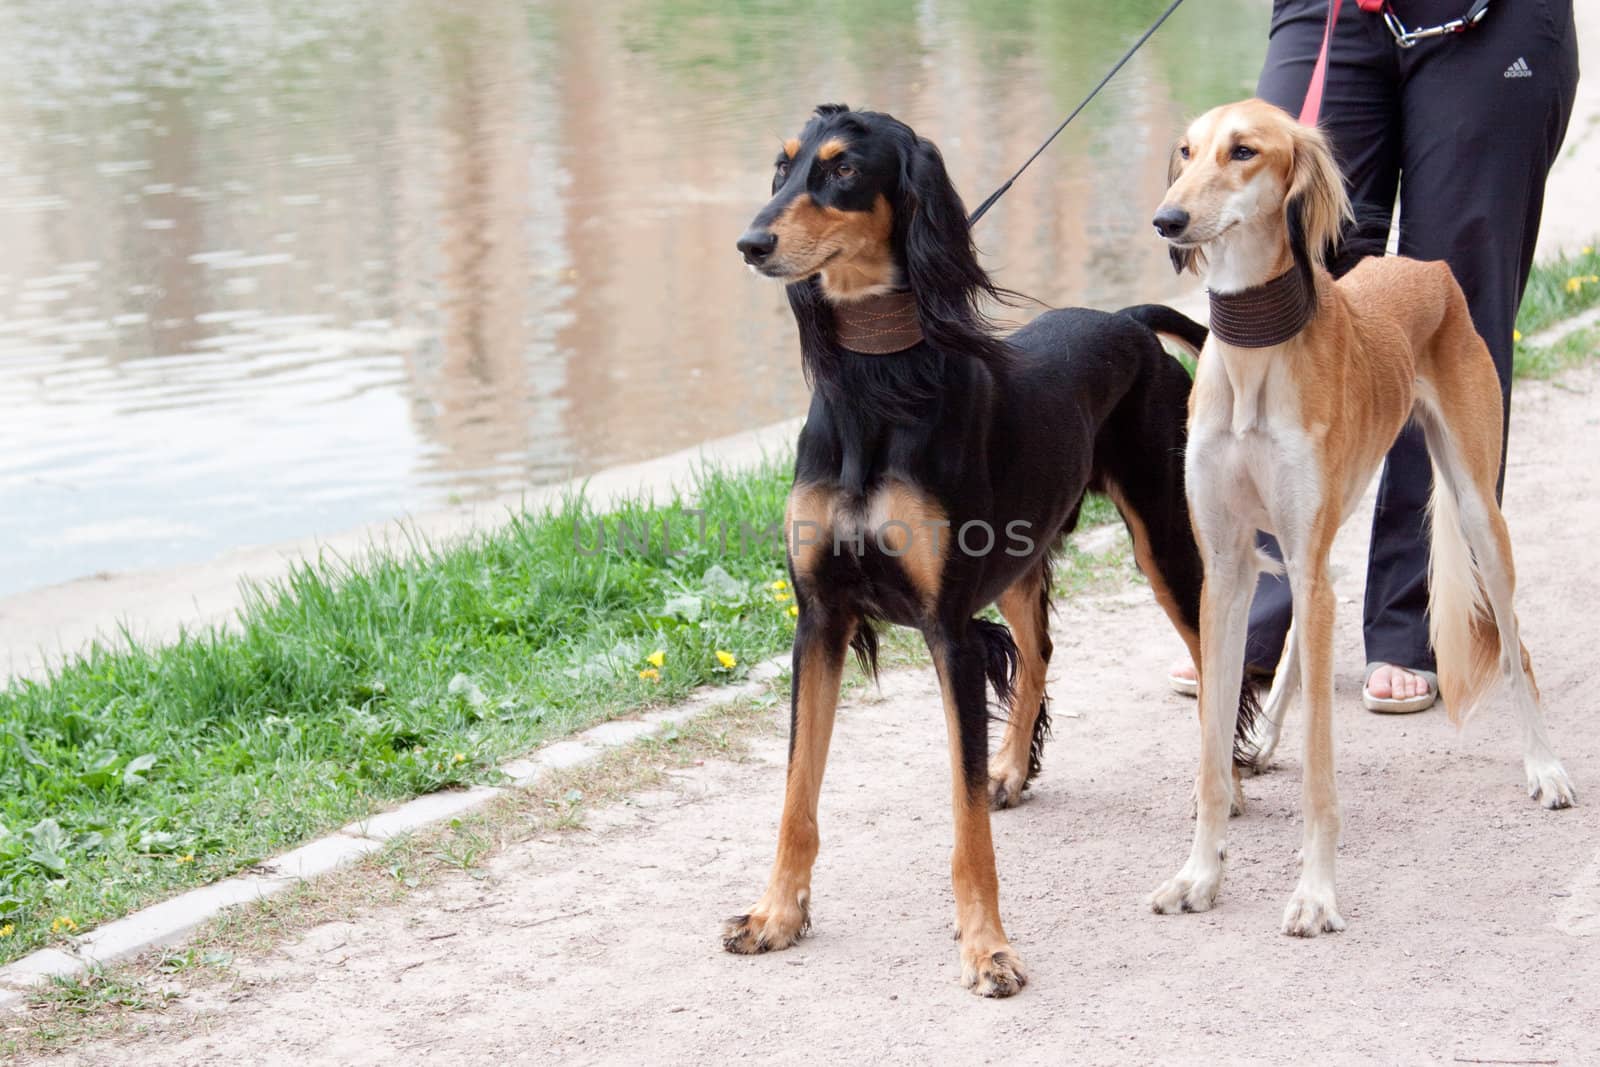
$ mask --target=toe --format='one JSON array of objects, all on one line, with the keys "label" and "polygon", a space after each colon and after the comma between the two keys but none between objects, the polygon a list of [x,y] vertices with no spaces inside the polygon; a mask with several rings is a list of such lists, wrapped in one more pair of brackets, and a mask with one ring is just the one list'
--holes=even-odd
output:
[{"label": "toe", "polygon": [[725,951],[736,954],[755,954],[765,950],[754,928],[752,917],[748,913],[731,917],[724,922],[722,930],[722,943]]}]

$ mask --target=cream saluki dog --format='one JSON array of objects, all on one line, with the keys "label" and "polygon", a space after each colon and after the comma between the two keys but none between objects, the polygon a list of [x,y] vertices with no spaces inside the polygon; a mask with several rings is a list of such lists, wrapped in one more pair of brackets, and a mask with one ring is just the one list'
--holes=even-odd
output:
[{"label": "cream saluki dog", "polygon": [[1212,331],[1201,355],[1191,400],[1186,476],[1192,519],[1204,562],[1200,636],[1202,751],[1194,842],[1185,866],[1150,897],[1156,912],[1204,911],[1214,903],[1222,877],[1232,784],[1230,757],[1251,597],[1259,567],[1254,531],[1274,532],[1284,551],[1295,622],[1271,710],[1281,719],[1283,702],[1299,680],[1307,709],[1303,778],[1304,839],[1301,877],[1284,913],[1283,932],[1304,937],[1344,928],[1335,898],[1335,848],[1340,826],[1332,752],[1332,650],[1335,601],[1327,563],[1333,540],[1403,426],[1414,417],[1423,427],[1433,463],[1430,637],[1437,654],[1440,693],[1453,720],[1463,720],[1503,675],[1520,717],[1529,794],[1551,809],[1572,804],[1573,788],[1546,740],[1535,683],[1513,609],[1514,572],[1509,536],[1494,495],[1502,445],[1502,399],[1492,358],[1472,324],[1463,294],[1446,264],[1387,257],[1367,259],[1337,282],[1324,270],[1323,255],[1351,215],[1342,181],[1324,136],[1263,101],[1253,100],[1214,109],[1193,122],[1173,155],[1170,191],[1154,220],[1179,268],[1203,273],[1212,295]]}]

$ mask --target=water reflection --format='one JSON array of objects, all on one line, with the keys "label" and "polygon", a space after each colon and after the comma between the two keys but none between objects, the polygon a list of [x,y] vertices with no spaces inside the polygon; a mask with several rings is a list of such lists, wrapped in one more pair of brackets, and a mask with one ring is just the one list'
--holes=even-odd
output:
[{"label": "water reflection", "polygon": [[[654,454],[803,411],[803,393],[782,293],[746,274],[730,244],[763,197],[772,150],[823,99],[892,110],[938,141],[970,203],[998,183],[1160,8],[1162,0],[997,2],[646,0],[597,4],[427,0],[74,0],[0,0],[0,530],[0,593],[107,570],[203,559],[231,546],[300,536]],[[983,223],[979,238],[1002,282],[1052,303],[1117,304],[1171,296],[1178,288],[1145,221],[1164,181],[1166,144],[1183,115],[1248,88],[1264,42],[1265,0],[1216,0],[1181,12]]]}]

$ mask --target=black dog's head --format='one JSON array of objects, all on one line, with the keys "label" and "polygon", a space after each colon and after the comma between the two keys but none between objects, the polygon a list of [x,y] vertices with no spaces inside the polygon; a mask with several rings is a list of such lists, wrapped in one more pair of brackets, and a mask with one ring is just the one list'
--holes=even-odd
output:
[{"label": "black dog's head", "polygon": [[[832,299],[848,300],[905,286],[908,275],[896,223],[918,207],[905,194],[917,195],[917,170],[936,171],[939,189],[950,189],[937,149],[918,138],[910,128],[887,115],[850,111],[840,105],[823,105],[798,136],[785,142],[774,163],[773,197],[736,244],[748,264],[764,275],[793,283],[819,275],[823,292]],[[918,168],[918,156],[926,156],[927,166]]]},{"label": "black dog's head", "polygon": [[[819,311],[815,304],[845,302],[898,289],[909,289],[915,297],[924,334],[935,347],[982,356],[994,345],[978,301],[1000,295],[978,261],[964,207],[948,175],[938,148],[892,116],[833,104],[820,106],[798,137],[786,141],[775,160],[771,201],[758,213],[736,246],[757,272],[788,283],[791,300],[807,337],[807,317]],[[825,345],[829,337],[825,325],[812,340]]]}]

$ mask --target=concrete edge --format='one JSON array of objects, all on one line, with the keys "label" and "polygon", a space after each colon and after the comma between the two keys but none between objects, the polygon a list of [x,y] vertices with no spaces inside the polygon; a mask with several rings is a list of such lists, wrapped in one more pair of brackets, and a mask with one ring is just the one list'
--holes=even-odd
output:
[{"label": "concrete edge", "polygon": [[1531,347],[1546,347],[1556,344],[1577,332],[1600,322],[1600,307],[1595,307],[1559,321],[1532,335],[1523,339],[1523,343]]},{"label": "concrete edge", "polygon": [[396,838],[474,811],[517,789],[527,789],[548,773],[596,761],[606,752],[655,735],[713,709],[760,693],[788,664],[787,652],[755,664],[740,684],[698,688],[682,702],[629,719],[612,719],[499,766],[508,784],[424,794],[393,809],[362,819],[259,864],[254,870],[184,892],[96,928],[75,939],[70,952],[56,946],[41,949],[0,968],[0,1014],[25,1008],[29,990],[53,977],[82,974],[89,968],[132,958],[148,950],[173,945],[225,910],[277,895],[298,884],[348,866]]}]

